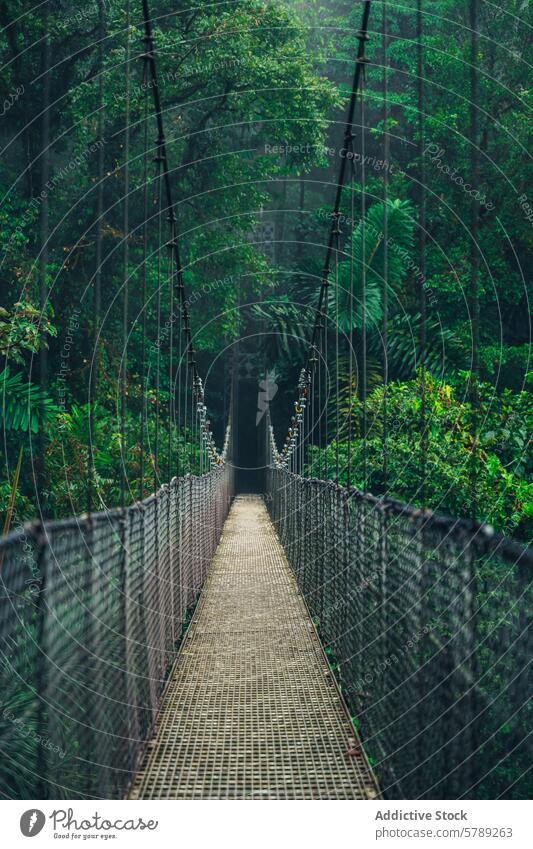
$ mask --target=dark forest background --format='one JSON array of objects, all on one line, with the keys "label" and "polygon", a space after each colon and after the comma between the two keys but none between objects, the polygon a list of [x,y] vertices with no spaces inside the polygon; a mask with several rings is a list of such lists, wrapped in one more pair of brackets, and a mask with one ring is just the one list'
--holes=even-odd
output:
[{"label": "dark forest background", "polygon": [[[155,129],[150,93],[142,80],[140,4],[98,0],[84,4],[53,1],[36,8],[25,0],[0,1],[1,112],[0,317],[3,458],[0,479],[0,504],[6,530],[40,514],[59,517],[86,510],[91,455],[98,507],[118,504],[124,460],[130,500],[147,494],[180,463],[191,466],[192,433],[172,416],[168,334],[157,328],[159,238],[153,186]],[[419,265],[420,172],[415,3],[408,1],[389,5],[389,156],[384,162],[382,7],[373,3],[365,102],[367,309],[368,490],[429,506],[459,516],[475,516],[520,539],[529,537],[533,515],[530,442],[532,387],[528,290],[533,219],[528,142],[530,106],[531,9],[523,0],[510,0],[503,8],[481,2],[477,51],[477,179],[472,183],[470,31],[464,0],[435,0],[424,9],[424,113],[423,165],[427,189],[424,275]],[[279,441],[284,436],[313,318],[332,207],[362,4],[260,2],[188,3],[152,0],[162,99],[187,290],[200,373],[206,376],[206,396],[217,444],[223,440],[236,342],[242,375],[258,382],[269,374],[276,388],[271,411]],[[383,478],[383,251],[381,230],[384,169],[389,175],[389,210],[388,479]],[[343,249],[361,259],[361,162],[357,163],[353,193],[345,193],[341,224]],[[420,282],[428,305],[427,463],[420,465]],[[479,379],[472,399],[472,263],[479,265]],[[340,400],[343,409],[361,404],[361,389],[342,360]],[[335,443],[311,451],[331,476]],[[362,484],[360,431],[352,433],[356,483]],[[162,327],[172,311],[170,286],[159,289]],[[146,174],[150,220],[147,260],[143,248]],[[128,280],[127,357],[124,361],[124,280]],[[95,360],[98,365],[92,413],[89,406],[89,387]],[[361,333],[361,309],[355,309],[351,329],[357,341]],[[479,220],[476,246],[471,231],[473,194]],[[145,463],[140,463],[143,410],[146,418]],[[99,249],[101,304],[94,305]],[[129,170],[125,173],[127,110],[129,114]],[[341,458],[347,451],[348,433],[338,433]],[[341,283],[349,278],[348,258],[338,268]],[[342,332],[350,332],[348,311],[341,307]],[[129,186],[127,237],[124,224],[126,178]],[[121,416],[119,394],[124,380],[127,404]],[[166,459],[155,467],[154,440]]]}]

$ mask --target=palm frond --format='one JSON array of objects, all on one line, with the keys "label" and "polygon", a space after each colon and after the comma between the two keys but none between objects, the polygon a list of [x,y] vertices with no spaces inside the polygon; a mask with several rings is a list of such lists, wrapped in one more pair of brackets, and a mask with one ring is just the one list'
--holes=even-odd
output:
[{"label": "palm frond", "polygon": [[314,307],[305,308],[301,303],[295,304],[289,300],[285,302],[277,300],[272,302],[266,301],[260,304],[255,304],[252,308],[252,312],[256,318],[266,323],[269,332],[268,337],[271,349],[270,354],[275,357],[281,355],[292,357],[300,348],[303,353],[309,345],[310,337],[310,331],[314,317]]},{"label": "palm frond", "polygon": [[21,372],[12,375],[8,366],[0,374],[0,390],[1,394],[0,409],[0,421],[6,429],[25,432],[29,430],[34,433],[38,432],[40,422],[45,423],[57,415],[58,409],[50,397],[37,386],[24,378]]},{"label": "palm frond", "polygon": [[[338,272],[339,286],[337,318],[340,330],[346,333],[351,328],[362,328],[362,303],[363,269],[366,269],[366,327],[378,324],[382,316],[382,301],[384,274],[385,252],[384,224],[385,204],[380,202],[373,205],[366,214],[364,224],[359,221],[341,255],[347,257],[340,262]],[[392,293],[397,289],[402,279],[413,267],[411,252],[413,248],[413,230],[414,222],[409,201],[394,200],[387,203],[387,243],[388,285]],[[331,317],[336,315],[337,297],[335,286],[329,288],[329,306]],[[353,288],[353,307],[350,303],[350,292]]]},{"label": "palm frond", "polygon": [[[419,313],[412,315],[404,313],[393,316],[389,321],[388,348],[389,369],[396,379],[407,379],[414,376],[421,364],[420,351],[420,328],[421,318]],[[452,330],[443,327],[438,320],[428,320],[426,330],[427,337],[425,363],[427,368],[435,374],[446,374],[448,369],[447,364],[447,355],[457,347],[457,341]],[[369,335],[369,347],[372,352],[377,354],[379,350],[381,356],[381,337]]]}]

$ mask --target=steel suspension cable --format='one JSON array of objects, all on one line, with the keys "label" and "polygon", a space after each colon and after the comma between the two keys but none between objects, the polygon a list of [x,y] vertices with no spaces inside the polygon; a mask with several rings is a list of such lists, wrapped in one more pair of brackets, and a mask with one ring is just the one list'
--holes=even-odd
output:
[{"label": "steel suspension cable", "polygon": [[[353,328],[354,324],[354,278],[355,268],[354,245],[355,210],[355,164],[352,156],[351,162],[350,175],[350,226],[351,230],[350,239],[349,280],[349,333],[348,337],[349,369],[349,393],[348,426],[347,467],[347,486],[351,488],[352,480],[352,450],[353,428],[353,394],[354,372]],[[349,147],[353,154],[353,140]]]},{"label": "steel suspension cable", "polygon": [[[354,136],[353,129],[353,121],[357,97],[362,79],[364,65],[368,61],[365,56],[365,45],[368,40],[368,24],[371,2],[364,2],[364,6],[361,27],[357,34],[359,44],[353,80],[346,127],[344,135],[345,144],[348,145]],[[323,278],[317,310],[317,317],[325,299],[336,237],[336,228],[339,217],[343,189],[345,181],[347,162],[347,157],[343,156],[341,160],[334,207],[323,272]],[[316,319],[311,342],[313,345],[316,334]]]},{"label": "steel suspension cable", "polygon": [[105,124],[104,79],[104,41],[106,34],[106,9],[104,0],[98,0],[98,109],[97,130],[98,140],[97,173],[95,268],[93,293],[94,327],[93,339],[94,343],[93,361],[89,379],[88,393],[89,407],[89,433],[87,491],[87,513],[91,513],[93,509],[95,482],[95,462],[93,441],[95,434],[94,398],[98,393],[100,365],[99,339],[101,319],[101,292],[103,245],[104,181],[105,153],[104,134]]},{"label": "steel suspension cable", "polygon": [[131,45],[130,31],[131,15],[130,0],[127,0],[126,7],[125,81],[125,125],[124,148],[124,198],[123,221],[123,311],[122,318],[123,348],[122,365],[120,381],[120,412],[121,452],[120,495],[122,509],[124,509],[126,500],[127,474],[127,452],[126,395],[127,389],[128,347],[129,289],[129,249],[130,227],[129,219],[130,187],[130,107]]},{"label": "steel suspension cable", "polygon": [[192,461],[192,473],[195,474],[197,470],[197,456],[196,433],[196,417],[194,399],[194,393],[193,389],[194,385],[194,364],[191,359],[190,363],[191,385],[190,410],[191,424]]},{"label": "steel suspension cable", "polygon": [[[353,123],[358,94],[361,86],[364,66],[368,61],[365,55],[366,43],[368,39],[368,23],[371,5],[370,0],[365,0],[362,13],[361,26],[357,33],[358,47],[347,118],[344,135],[344,147],[342,152],[336,191],[334,208],[326,252],[318,301],[313,328],[304,368],[308,375],[314,351],[321,334],[323,321],[325,338],[324,345],[324,352],[327,357],[327,312],[329,281],[332,260],[334,255],[343,189],[345,184],[348,158],[346,154],[354,138]],[[289,433],[281,453],[276,452],[275,459],[277,463],[287,463],[292,452],[291,446],[295,444],[292,439],[292,428],[289,428]],[[328,426],[327,403],[326,398],[324,427],[326,449],[328,444]],[[327,363],[324,364],[327,378]],[[327,395],[329,387],[324,387]]]},{"label": "steel suspension cable", "polygon": [[314,449],[318,442],[317,429],[317,404],[318,406],[318,415],[320,414],[319,405],[319,390],[318,386],[319,372],[317,368],[317,353],[314,349],[312,356],[312,361],[310,366],[311,382],[309,393],[309,401],[310,419],[308,428],[309,436],[309,448],[311,452],[311,459],[309,465],[310,477],[314,477],[315,461],[315,456],[318,452]]},{"label": "steel suspension cable", "polygon": [[145,449],[147,418],[147,403],[146,394],[147,390],[146,367],[147,305],[147,270],[148,248],[148,91],[147,84],[148,78],[146,64],[143,69],[144,107],[143,146],[143,244],[142,279],[141,352],[141,416],[140,439],[140,478],[138,498],[141,502],[144,497],[145,455]]},{"label": "steel suspension cable", "polygon": [[301,425],[299,429],[299,472],[302,476],[304,472],[303,459],[303,451],[305,436],[305,428],[304,424],[305,418],[305,414],[302,418]]},{"label": "steel suspension cable", "polygon": [[[144,25],[144,38],[145,50],[143,57],[149,69],[154,108],[158,134],[157,142],[158,154],[161,163],[162,175],[165,191],[169,225],[171,235],[169,245],[172,249],[175,267],[176,286],[181,308],[186,349],[188,353],[188,366],[191,370],[191,389],[196,411],[203,425],[205,416],[203,384],[198,370],[190,323],[185,290],[180,248],[177,236],[177,218],[175,204],[173,198],[162,111],[151,14],[148,0],[142,0],[142,9]],[[212,464],[220,465],[224,460],[217,452],[211,437],[208,448]],[[196,445],[194,447],[192,460],[196,461]],[[194,426],[195,416],[193,412],[191,427]]]},{"label": "steel suspension cable", "polygon": [[[48,298],[49,216],[49,194],[48,187],[50,172],[50,125],[51,49],[49,29],[49,4],[45,4],[43,23],[44,36],[41,47],[42,97],[41,141],[41,199],[39,230],[39,264],[40,320],[44,325]],[[41,391],[41,421],[39,426],[37,443],[38,455],[36,466],[36,476],[41,518],[46,518],[49,512],[48,500],[45,494],[48,489],[48,477],[45,448],[44,419],[45,394],[48,389],[48,352],[46,344],[41,344],[39,354],[39,383]]]},{"label": "steel suspension cable", "polygon": [[[182,359],[183,355],[182,344],[182,323],[180,314],[180,319],[178,322],[178,345],[177,360],[178,364],[177,369],[177,405],[176,422],[177,444],[176,475],[178,478],[181,473],[180,446],[181,423],[182,411],[182,365],[183,367]],[[178,310],[181,308],[178,302]]]},{"label": "steel suspension cable", "polygon": [[[192,454],[189,443],[190,436],[187,431],[189,414],[188,405],[189,370],[189,353],[187,344],[185,344],[184,354],[185,356],[185,381],[184,404],[184,426],[185,442],[187,466],[187,470],[190,475],[193,471],[192,462]],[[192,426],[189,433],[192,434]]]},{"label": "steel suspension cable", "polygon": [[383,279],[382,308],[383,314],[382,325],[383,365],[383,403],[382,412],[383,422],[382,426],[383,440],[383,492],[387,496],[388,488],[388,339],[388,231],[389,177],[390,142],[389,128],[388,79],[388,17],[387,0],[383,0],[383,39],[382,43],[383,61],[383,127],[384,157],[385,165],[383,179],[383,197],[384,201],[383,222]]},{"label": "steel suspension cable", "polygon": [[167,481],[171,481],[173,464],[172,461],[172,449],[173,439],[172,435],[175,410],[174,397],[174,375],[173,368],[174,346],[174,265],[172,245],[169,245],[169,252],[167,260],[168,266],[169,330],[169,352],[168,373],[169,395],[168,406],[169,410],[168,425],[167,468]]},{"label": "steel suspension cable", "polygon": [[[472,410],[472,420],[473,438],[471,464],[472,515],[476,521],[478,514],[477,471],[479,428],[479,317],[480,312],[479,299],[479,250],[478,243],[479,221],[479,207],[478,192],[473,193],[471,205],[471,281],[470,308],[472,319],[472,377],[470,383],[470,391]],[[469,0],[470,55],[470,167],[472,184],[477,188],[479,184],[478,116],[477,111],[478,87],[477,60],[478,44],[478,0]]]},{"label": "steel suspension cable", "polygon": [[156,381],[155,404],[155,425],[154,448],[154,492],[159,489],[159,453],[160,431],[160,391],[161,369],[161,303],[162,269],[161,257],[162,249],[162,187],[161,164],[158,153],[157,195],[158,209],[157,219],[158,221],[157,276],[156,309]]},{"label": "steel suspension cable", "polygon": [[306,373],[308,380],[306,404],[305,416],[306,448],[304,452],[305,473],[309,476],[311,466],[310,455],[314,431],[314,420],[312,403],[313,381],[313,369],[308,373]]},{"label": "steel suspension cable", "polygon": [[366,156],[366,129],[365,124],[366,120],[365,103],[365,70],[363,65],[361,81],[360,113],[361,117],[361,323],[362,327],[361,336],[362,359],[361,366],[361,400],[362,408],[361,425],[362,447],[362,489],[366,492],[367,484],[367,350],[367,280],[366,257],[366,166],[365,162]]},{"label": "steel suspension cable", "polygon": [[[330,384],[330,378],[328,362],[328,330],[329,308],[328,297],[325,297],[322,315],[322,336],[323,350],[324,372],[324,429],[325,451],[325,466],[324,477],[329,478],[329,460],[328,456],[329,436],[329,406]],[[329,286],[329,279],[326,285],[326,290]]]},{"label": "steel suspension cable", "polygon": [[322,420],[324,407],[323,404],[323,383],[322,378],[323,356],[322,332],[319,330],[318,349],[318,364],[317,368],[318,380],[318,444],[319,448],[318,463],[318,476],[323,477],[322,473],[323,457],[323,451]]},{"label": "steel suspension cable", "polygon": [[424,110],[425,106],[424,72],[424,49],[423,45],[424,33],[422,10],[422,0],[417,0],[416,28],[417,52],[418,163],[419,201],[418,257],[420,276],[419,290],[420,322],[419,354],[420,360],[420,381],[419,385],[421,402],[420,411],[420,467],[421,475],[420,500],[424,505],[426,500],[426,488],[428,437],[426,386],[427,311],[425,287],[426,261],[426,189],[425,146],[424,140],[425,130]]},{"label": "steel suspension cable", "polygon": [[[144,18],[146,57],[151,75],[153,99],[158,130],[158,138],[157,142],[162,164],[162,176],[165,188],[168,214],[168,219],[170,223],[172,238],[170,243],[175,257],[177,275],[181,281],[183,277],[179,246],[176,238],[175,225],[177,220],[170,179],[170,172],[166,146],[166,140],[163,122],[156,61],[152,27],[152,20],[149,8],[148,0],[143,0],[142,5]],[[182,305],[188,348],[192,355],[191,359],[194,360],[194,348],[188,320],[187,308],[184,299],[184,288],[180,287]]]},{"label": "steel suspension cable", "polygon": [[339,336],[339,260],[340,238],[341,233],[338,218],[337,220],[335,254],[335,394],[336,404],[335,465],[335,478],[337,485],[339,482],[339,468],[340,464],[339,453],[340,429],[340,394],[339,390],[340,378],[339,361],[340,357]]}]

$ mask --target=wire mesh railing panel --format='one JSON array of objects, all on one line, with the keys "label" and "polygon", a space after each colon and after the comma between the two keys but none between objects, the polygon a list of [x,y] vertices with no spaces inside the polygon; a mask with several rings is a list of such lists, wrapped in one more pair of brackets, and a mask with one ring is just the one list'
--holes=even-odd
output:
[{"label": "wire mesh railing panel", "polygon": [[158,575],[159,593],[159,608],[161,625],[160,642],[160,657],[159,668],[164,671],[169,661],[175,642],[173,638],[173,607],[169,536],[169,513],[170,499],[168,486],[161,489],[158,501],[158,512],[160,551]]},{"label": "wire mesh railing panel", "polygon": [[126,698],[129,709],[129,736],[130,742],[128,762],[129,769],[133,768],[138,745],[147,735],[152,723],[152,712],[149,706],[149,695],[147,671],[147,657],[146,614],[143,602],[144,572],[143,560],[144,552],[144,520],[145,510],[144,505],[138,504],[128,510],[126,543],[128,556],[128,566],[125,577],[125,590],[124,594],[126,639]]},{"label": "wire mesh railing panel", "polygon": [[[93,523],[91,557],[91,592],[93,597],[87,602],[91,619],[86,626],[94,628],[94,654],[95,686],[89,697],[94,699],[92,710],[93,738],[95,742],[94,752],[84,755],[80,752],[79,760],[83,762],[87,761],[89,771],[95,761],[99,792],[112,798],[119,793],[122,783],[122,771],[127,769],[129,748],[128,744],[129,732],[125,670],[126,666],[125,579],[127,564],[125,544],[125,521],[118,513],[114,513],[111,522],[108,515],[99,515]],[[68,638],[65,645],[65,657],[68,653]],[[93,785],[89,782],[88,793],[92,792]],[[82,699],[80,710],[84,708]]]},{"label": "wire mesh railing panel", "polygon": [[172,641],[174,644],[181,631],[185,618],[184,595],[182,591],[181,579],[179,509],[179,496],[178,487],[171,487],[169,493],[168,518],[168,539],[170,567],[172,623]]},{"label": "wire mesh railing panel", "polygon": [[272,516],[339,683],[360,728],[367,752],[372,756],[384,794],[390,798],[528,798],[532,795],[529,738],[533,715],[530,678],[533,553],[475,523],[449,519],[355,491],[349,491],[330,482],[303,478],[280,467],[268,470],[268,503]]},{"label": "wire mesh railing panel", "polygon": [[531,747],[531,730],[533,722],[533,701],[531,696],[533,645],[531,629],[533,598],[531,558],[517,552],[518,563],[514,565],[499,547],[491,556],[479,556],[476,565],[478,599],[477,622],[477,668],[480,684],[479,709],[483,720],[476,741],[482,762],[486,751],[493,751],[498,759],[497,769],[490,771],[482,768],[475,777],[481,794],[491,799],[500,786],[509,787],[502,795],[510,797],[531,798],[531,765],[533,758]]},{"label": "wire mesh railing panel", "polygon": [[[86,521],[73,521],[49,526],[45,530],[45,544],[41,555],[43,620],[40,644],[42,653],[42,681],[39,691],[42,699],[43,721],[47,736],[67,754],[63,762],[55,761],[53,767],[48,758],[43,771],[53,783],[55,797],[68,798],[70,785],[75,785],[87,793],[103,751],[95,717],[101,710],[100,700],[105,697],[105,665],[108,660],[107,653],[103,648],[105,611],[101,609],[107,602],[110,581],[117,582],[117,565],[114,561],[95,564],[92,556],[95,545],[96,527]],[[84,749],[91,764],[78,755]],[[117,542],[118,561],[120,557],[120,536]],[[107,716],[101,732],[105,735],[107,727]],[[111,535],[116,529],[111,526]]]},{"label": "wire mesh railing panel", "polygon": [[187,478],[183,483],[182,490],[181,508],[182,512],[182,549],[184,561],[185,575],[186,608],[192,604],[194,596],[193,587],[193,562],[192,539],[192,482]]},{"label": "wire mesh railing panel", "polygon": [[[42,583],[38,560],[39,551],[34,529],[19,529],[0,541],[0,674],[2,681],[2,693],[0,714],[1,756],[0,763],[14,765],[13,776],[0,767],[0,796],[8,799],[12,791],[22,798],[30,798],[29,793],[34,786],[44,750],[34,744],[40,720],[40,705],[34,696],[39,687],[42,667],[39,639],[41,592]],[[49,758],[57,757],[57,751],[50,751]]]},{"label": "wire mesh railing panel", "polygon": [[[175,656],[188,606],[196,600],[218,541],[232,495],[232,470],[222,465],[202,477],[175,480],[141,504],[92,516],[22,529],[0,541],[1,584],[0,607],[0,685],[3,696],[0,736],[3,765],[0,769],[0,793],[6,798],[121,798],[126,791],[155,717],[170,665]],[[188,584],[187,563],[196,564],[193,580]]]},{"label": "wire mesh railing panel", "polygon": [[153,614],[159,609],[160,600],[159,585],[159,561],[158,516],[158,502],[153,496],[146,504],[144,515],[143,560],[143,606],[145,622],[146,656],[145,673],[147,677],[148,689],[148,703],[151,714],[151,722],[155,717],[155,713],[157,709],[157,695],[159,672],[160,635],[162,628],[160,618]]}]

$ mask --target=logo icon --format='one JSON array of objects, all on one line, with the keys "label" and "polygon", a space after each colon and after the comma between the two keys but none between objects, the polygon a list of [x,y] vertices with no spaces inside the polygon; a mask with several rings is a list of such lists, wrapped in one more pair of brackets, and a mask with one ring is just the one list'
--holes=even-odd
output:
[{"label": "logo icon", "polygon": [[35,809],[30,809],[22,814],[20,821],[20,827],[22,834],[26,837],[33,837],[40,833],[44,826],[46,819],[45,815],[41,810]]},{"label": "logo icon", "polygon": [[266,412],[269,406],[269,402],[273,400],[278,390],[278,386],[275,380],[276,376],[274,371],[269,371],[267,374],[265,379],[259,381],[259,385],[256,420],[256,426],[258,426]]}]

